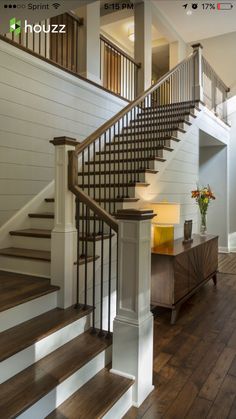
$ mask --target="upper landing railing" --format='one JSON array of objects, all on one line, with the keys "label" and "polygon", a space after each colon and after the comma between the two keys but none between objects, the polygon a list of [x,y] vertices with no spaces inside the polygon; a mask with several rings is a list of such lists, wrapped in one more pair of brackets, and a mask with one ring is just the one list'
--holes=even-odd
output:
[{"label": "upper landing railing", "polygon": [[[69,13],[64,14],[45,20],[39,22],[40,25],[46,26],[51,23],[59,25],[63,24],[66,25],[66,32],[62,33],[28,32],[17,35],[13,32],[5,35],[5,37],[16,45],[27,49],[28,51],[65,69],[80,77],[80,62],[81,51],[84,46],[81,42],[81,33],[80,28],[83,24],[83,20]],[[134,100],[137,95],[137,82],[138,72],[140,65],[135,62],[133,58],[128,55],[118,47],[102,35],[100,37],[100,70],[101,86],[105,89],[121,97],[130,101]]]},{"label": "upper landing railing", "polygon": [[[7,40],[17,46],[27,51],[84,79],[80,74],[80,64],[79,59],[81,49],[83,46],[80,40],[80,26],[83,25],[83,20],[69,13],[67,13],[39,22],[42,26],[50,23],[57,24],[65,24],[67,29],[65,33],[59,33],[55,34],[42,32],[22,33],[17,35],[13,32],[0,37],[0,39]],[[194,64],[190,72],[185,74],[186,70],[181,71],[181,82],[177,84],[173,82],[165,91],[163,100],[167,103],[172,103],[178,96],[178,89],[183,89],[186,93],[190,86],[190,80],[199,78],[199,86],[196,85],[195,99],[197,97],[222,120],[227,122],[227,109],[226,102],[229,89],[202,55],[202,47],[199,43],[192,47],[198,50],[198,54]],[[114,44],[101,35],[100,38],[100,72],[101,84],[104,89],[132,102],[137,96],[137,86],[140,64],[136,63],[133,58],[128,55]]]}]

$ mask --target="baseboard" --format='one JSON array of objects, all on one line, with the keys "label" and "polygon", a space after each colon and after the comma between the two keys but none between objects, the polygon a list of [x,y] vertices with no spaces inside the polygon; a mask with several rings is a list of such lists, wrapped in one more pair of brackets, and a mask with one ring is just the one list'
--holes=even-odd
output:
[{"label": "baseboard", "polygon": [[231,249],[230,249],[227,247],[225,247],[219,246],[218,251],[220,253],[230,253]]}]

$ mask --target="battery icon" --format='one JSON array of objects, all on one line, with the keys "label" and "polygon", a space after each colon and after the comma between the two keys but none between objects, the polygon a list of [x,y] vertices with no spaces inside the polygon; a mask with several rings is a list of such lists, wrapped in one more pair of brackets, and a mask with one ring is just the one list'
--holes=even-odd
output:
[{"label": "battery icon", "polygon": [[231,10],[233,8],[233,4],[231,3],[217,3],[217,9],[220,10]]}]

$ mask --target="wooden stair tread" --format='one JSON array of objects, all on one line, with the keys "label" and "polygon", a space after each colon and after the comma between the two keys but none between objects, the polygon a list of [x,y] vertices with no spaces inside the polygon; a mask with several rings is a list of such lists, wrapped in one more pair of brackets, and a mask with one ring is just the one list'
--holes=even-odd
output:
[{"label": "wooden stair tread", "polygon": [[139,198],[102,198],[99,200],[100,199],[96,199],[97,202],[138,202],[139,200]]},{"label": "wooden stair tread", "polygon": [[[109,184],[108,182],[104,183],[98,184],[100,183],[94,184],[84,184],[79,186],[82,188],[112,188],[110,189],[114,188],[129,187],[147,187],[151,184],[149,184],[145,182],[138,182],[132,183],[134,182],[116,184],[114,183]],[[123,173],[121,169],[121,174]],[[108,193],[109,195],[109,192]]]},{"label": "wooden stair tread", "polygon": [[50,202],[54,202],[54,198],[45,198],[45,202],[50,203]]},{"label": "wooden stair tread", "polygon": [[51,254],[50,251],[39,250],[27,249],[22,248],[8,247],[10,248],[0,249],[0,256],[4,256],[20,258],[38,260],[43,261],[50,262],[51,258]]},{"label": "wooden stair tread", "polygon": [[[167,161],[165,159],[155,156],[150,156],[152,157],[144,158],[140,158],[139,157],[138,162],[143,161],[149,161],[154,160],[163,162]],[[137,163],[137,159],[133,158],[126,158],[124,159],[120,159],[120,163],[123,162],[131,162],[136,161]],[[105,160],[101,160],[101,161],[90,162],[91,167],[92,166],[96,164],[104,164],[102,165],[109,163]],[[118,162],[116,161],[112,161],[113,164],[118,164]],[[88,165],[89,163],[87,162],[84,164]],[[120,172],[122,173],[122,169]]]},{"label": "wooden stair tread", "polygon": [[[93,242],[94,240],[97,241],[101,241],[102,239],[102,235],[100,234],[90,235],[87,236],[80,234],[80,239],[85,241],[86,239],[89,242]],[[107,240],[115,236],[115,234],[110,234],[104,233],[103,235],[103,239],[106,240]]]},{"label": "wooden stair tread", "polygon": [[51,238],[51,230],[41,229],[22,229],[24,230],[20,230],[10,231],[9,234],[13,236],[33,237],[40,238]]},{"label": "wooden stair tread", "polygon": [[186,130],[177,126],[173,126],[175,127],[167,128],[162,128],[157,130],[157,129],[152,131],[152,130],[145,131],[139,130],[139,132],[133,133],[122,132],[121,134],[117,134],[113,137],[116,138],[120,138],[128,136],[134,136],[134,135],[138,137],[138,135],[149,134],[153,133],[154,134],[157,132],[166,132],[175,131],[179,131],[183,133],[186,133]]},{"label": "wooden stair tread", "polygon": [[[78,176],[90,176],[97,175],[101,174],[102,176],[105,175],[109,175],[118,174],[121,172],[117,170],[112,170],[111,172],[106,170],[104,170],[100,172],[98,171],[93,171],[93,173],[87,172],[81,173],[83,172],[78,172]],[[149,169],[137,169],[137,171],[131,170],[122,170],[122,174],[123,172],[126,173],[146,173],[157,174],[158,172],[157,170]]]},{"label": "wooden stair tread", "polygon": [[[142,143],[141,147],[142,148],[138,147],[137,141],[136,143],[137,146],[134,151],[134,149],[127,149],[121,150],[120,149],[120,154],[127,153],[141,152],[157,150],[158,151],[164,150],[169,151],[173,151],[173,148],[163,145],[157,145],[154,147],[150,145],[149,147],[142,147]],[[100,152],[96,152],[96,155],[114,154],[119,153],[119,151],[116,149],[112,149],[114,150],[105,150]],[[141,144],[142,142],[140,139],[140,142]],[[121,171],[122,173],[122,168]],[[107,162],[109,162],[108,160]]]},{"label": "wooden stair tread", "polygon": [[108,369],[105,368],[91,379],[83,386],[48,416],[47,419],[90,419],[100,419],[109,411],[128,389],[133,385],[134,381],[127,378],[110,373]]},{"label": "wooden stair tread", "polygon": [[192,125],[191,122],[183,118],[175,119],[176,120],[171,120],[167,116],[165,121],[161,121],[160,119],[154,120],[151,119],[152,122],[148,123],[145,123],[145,120],[143,119],[136,120],[137,124],[134,123],[131,125],[124,127],[123,130],[128,130],[126,129],[133,130],[136,128],[141,128],[153,126],[158,128],[161,125],[171,125],[176,124],[185,123],[189,125]]},{"label": "wooden stair tread", "polygon": [[6,310],[42,296],[59,290],[59,287],[50,285],[49,279],[41,278],[34,276],[21,274],[3,271],[0,271],[0,311]]},{"label": "wooden stair tread", "polygon": [[40,340],[75,321],[87,315],[92,312],[92,308],[90,307],[85,310],[83,309],[75,309],[74,306],[64,310],[59,308],[56,308],[34,318],[9,329],[1,333],[0,334],[0,362],[19,352]]},{"label": "wooden stair tread", "polygon": [[30,213],[27,215],[31,218],[43,218],[54,219],[54,213],[52,212],[43,212],[39,213]]},{"label": "wooden stair tread", "polygon": [[8,380],[1,385],[1,389],[0,412],[4,412],[4,417],[8,418],[18,416],[27,409],[51,391],[58,385],[86,364],[97,355],[107,348],[111,343],[111,339],[102,338],[98,338],[97,335],[93,335],[88,331],[77,337],[64,345],[45,357]]},{"label": "wooden stair tread", "polygon": [[[126,144],[131,144],[133,143],[137,145],[140,141],[140,143],[150,142],[150,139],[142,138],[144,139],[134,140],[128,140],[122,141],[114,140],[111,144],[111,145]],[[156,141],[158,143],[158,142],[163,143],[163,142],[172,140],[173,141],[179,142],[181,140],[177,137],[173,136],[169,136],[165,137],[153,138],[152,141]],[[106,147],[109,148],[109,144],[106,144]],[[158,144],[156,145],[158,146]]]},{"label": "wooden stair tread", "polygon": [[[87,259],[87,263],[89,263],[97,260],[101,257],[97,255],[93,256],[89,256],[88,254]],[[85,256],[80,256],[79,261],[79,265],[81,265],[85,264],[86,260]],[[77,265],[78,264],[78,260],[77,263],[75,260],[74,265]]]}]

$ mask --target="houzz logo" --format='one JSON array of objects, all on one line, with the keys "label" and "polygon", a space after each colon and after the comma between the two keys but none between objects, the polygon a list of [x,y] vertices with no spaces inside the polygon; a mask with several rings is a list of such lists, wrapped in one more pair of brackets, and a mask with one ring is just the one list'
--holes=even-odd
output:
[{"label": "houzz logo", "polygon": [[66,25],[62,24],[28,24],[27,20],[25,20],[24,25],[25,26],[21,25],[21,21],[20,20],[16,20],[16,18],[12,18],[11,20],[10,18],[10,32],[14,32],[18,36],[22,31],[26,33],[34,33],[32,32],[39,33],[43,32],[46,33],[66,33]]},{"label": "houzz logo", "polygon": [[10,18],[10,33],[14,32],[17,36],[18,35],[21,33],[21,22],[20,20],[16,20],[16,18],[12,18],[11,20]]}]

